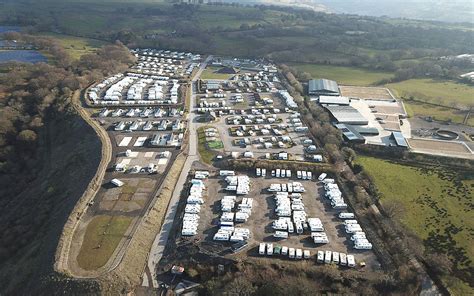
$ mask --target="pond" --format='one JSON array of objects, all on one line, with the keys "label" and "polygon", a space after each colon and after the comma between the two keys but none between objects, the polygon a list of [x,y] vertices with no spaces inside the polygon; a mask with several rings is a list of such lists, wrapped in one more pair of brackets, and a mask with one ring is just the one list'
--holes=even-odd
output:
[{"label": "pond", "polygon": [[16,26],[0,26],[0,33],[10,32],[15,31],[13,32],[18,32],[22,29],[20,27]]},{"label": "pond", "polygon": [[[22,50],[0,50],[0,63],[5,63],[14,61],[19,62],[25,62],[34,63],[43,62],[47,62],[47,58],[39,52],[34,50],[26,50],[20,49]],[[0,34],[2,33],[14,31],[20,31],[21,28],[16,26],[0,26]],[[15,43],[4,41],[0,39],[0,47],[6,46],[11,47],[15,47]]]},{"label": "pond", "polygon": [[34,63],[43,62],[47,62],[47,58],[39,52],[34,50],[0,50],[0,63],[5,63],[14,61],[19,62],[25,62]]}]

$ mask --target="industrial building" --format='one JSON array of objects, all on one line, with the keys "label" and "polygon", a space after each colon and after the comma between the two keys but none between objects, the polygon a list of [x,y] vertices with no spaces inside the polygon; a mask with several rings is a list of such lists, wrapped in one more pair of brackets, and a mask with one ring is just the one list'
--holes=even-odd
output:
[{"label": "industrial building", "polygon": [[310,80],[308,84],[308,95],[327,96],[340,96],[340,91],[337,82],[331,80],[325,79],[318,79],[314,80]]},{"label": "industrial building", "polygon": [[342,123],[356,125],[368,125],[369,122],[358,110],[351,106],[337,106],[329,105],[324,107],[330,112],[333,117],[338,123]]},{"label": "industrial building", "polygon": [[401,132],[392,132],[391,139],[393,139],[398,147],[408,148],[408,144],[405,138]]},{"label": "industrial building", "polygon": [[341,105],[346,106],[350,105],[350,100],[348,97],[336,96],[319,96],[318,101],[321,105]]}]

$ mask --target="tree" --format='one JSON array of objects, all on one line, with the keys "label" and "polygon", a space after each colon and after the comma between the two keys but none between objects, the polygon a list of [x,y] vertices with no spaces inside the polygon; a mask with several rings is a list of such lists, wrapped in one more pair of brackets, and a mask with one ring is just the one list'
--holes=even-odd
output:
[{"label": "tree", "polygon": [[405,208],[404,206],[401,202],[393,200],[386,200],[388,201],[383,201],[382,205],[385,212],[389,218],[396,218],[401,219],[405,212]]},{"label": "tree", "polygon": [[233,281],[227,286],[226,291],[229,295],[236,296],[248,296],[253,294],[256,290],[256,289],[249,280],[242,276],[236,276]]},{"label": "tree", "polygon": [[429,264],[433,271],[434,271],[439,275],[444,275],[448,274],[452,272],[453,264],[446,254],[440,253],[430,253],[426,255],[425,260]]},{"label": "tree", "polygon": [[17,137],[17,140],[26,144],[29,144],[35,142],[37,139],[37,134],[33,131],[28,129],[20,132]]}]

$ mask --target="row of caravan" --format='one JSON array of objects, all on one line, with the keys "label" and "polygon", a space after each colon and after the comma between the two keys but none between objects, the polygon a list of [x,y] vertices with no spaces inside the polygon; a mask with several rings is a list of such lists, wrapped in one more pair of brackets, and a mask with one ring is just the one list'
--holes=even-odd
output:
[{"label": "row of caravan", "polygon": [[[354,249],[363,250],[368,250],[372,249],[372,245],[366,237],[366,235],[363,231],[361,227],[356,219],[346,219],[345,221],[344,219],[344,224],[345,230],[347,234],[351,235],[351,241],[353,241],[354,245]],[[345,213],[348,214],[350,213]]]},{"label": "row of caravan", "polygon": [[279,192],[298,193],[304,193],[305,189],[301,182],[290,182],[288,183],[281,183],[283,184],[276,183],[272,183],[267,189],[267,191],[272,192]]},{"label": "row of caravan", "polygon": [[351,255],[334,251],[328,251],[330,250],[323,251],[319,250],[317,254],[317,262],[320,263],[341,265],[342,266],[355,267],[356,265],[355,259],[354,255]]},{"label": "row of caravan", "polygon": [[263,255],[272,256],[277,255],[288,256],[288,258],[293,259],[310,259],[311,255],[310,251],[297,248],[288,247],[286,246],[274,245],[271,243],[260,243],[259,246],[259,255],[265,256]]},{"label": "row of caravan", "polygon": [[184,216],[183,217],[183,224],[181,234],[184,236],[193,236],[197,234],[197,230],[199,223],[200,216],[199,215],[201,206],[204,202],[203,196],[206,188],[202,176],[209,175],[209,173],[205,171],[201,172],[195,172],[195,177],[199,176],[199,178],[195,178],[191,180],[191,185],[188,197],[187,198]]},{"label": "row of caravan", "polygon": [[322,181],[324,183],[325,195],[331,202],[331,206],[335,209],[346,209],[347,205],[344,200],[342,196],[342,193],[339,188],[334,179],[330,179],[326,178]]}]

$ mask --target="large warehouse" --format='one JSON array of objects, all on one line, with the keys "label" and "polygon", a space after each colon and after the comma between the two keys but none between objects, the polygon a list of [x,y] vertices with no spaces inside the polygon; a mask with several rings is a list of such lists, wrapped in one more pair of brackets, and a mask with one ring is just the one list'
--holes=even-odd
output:
[{"label": "large warehouse", "polygon": [[338,123],[342,123],[356,125],[368,125],[369,122],[358,110],[351,106],[341,106],[329,105],[325,107],[331,114]]},{"label": "large warehouse", "polygon": [[308,84],[308,91],[309,95],[314,95],[335,96],[339,96],[340,94],[339,87],[337,83],[337,82],[331,80],[325,79],[318,79],[314,80],[310,80]]}]

